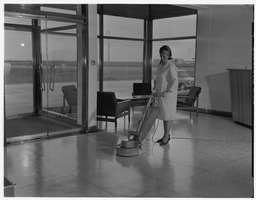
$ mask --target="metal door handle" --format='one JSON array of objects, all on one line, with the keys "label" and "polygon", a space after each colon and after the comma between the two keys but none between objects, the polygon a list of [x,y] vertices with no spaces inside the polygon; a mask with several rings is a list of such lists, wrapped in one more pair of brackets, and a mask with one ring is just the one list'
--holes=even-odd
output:
[{"label": "metal door handle", "polygon": [[49,89],[52,91],[54,91],[55,79],[55,66],[53,63],[50,67],[49,80]]},{"label": "metal door handle", "polygon": [[45,90],[45,81],[44,77],[42,63],[39,68],[40,82],[42,92],[43,91]]}]

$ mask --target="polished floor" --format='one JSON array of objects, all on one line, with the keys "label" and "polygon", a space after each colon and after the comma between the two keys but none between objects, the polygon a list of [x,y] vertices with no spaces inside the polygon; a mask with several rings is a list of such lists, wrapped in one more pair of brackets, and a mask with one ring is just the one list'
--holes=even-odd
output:
[{"label": "polished floor", "polygon": [[4,147],[4,174],[11,182],[15,183],[15,197],[137,197],[195,197],[226,197],[233,198],[238,197],[249,198],[254,196],[252,171],[253,173],[253,144],[252,129],[244,127],[233,122],[232,119],[218,116],[203,114],[189,118],[189,113],[185,111],[178,111],[174,127],[169,144],[163,147],[154,142],[162,136],[163,130],[162,122],[157,121],[143,142],[142,150],[139,156],[133,157],[122,157],[116,156],[116,145],[123,139],[127,137],[128,129],[135,130],[142,111],[136,108],[133,112],[131,125],[122,118],[118,120],[118,126],[116,130],[113,123],[99,123],[100,131],[91,133],[47,140],[30,142]]}]

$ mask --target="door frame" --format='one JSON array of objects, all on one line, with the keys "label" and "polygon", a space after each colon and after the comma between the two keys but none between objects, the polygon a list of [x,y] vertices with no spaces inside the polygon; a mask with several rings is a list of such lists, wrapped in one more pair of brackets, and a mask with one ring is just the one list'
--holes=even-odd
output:
[{"label": "door frame", "polygon": [[[86,132],[88,128],[88,91],[88,63],[84,62],[88,59],[88,24],[86,20],[87,15],[88,11],[88,5],[77,4],[77,15],[65,14],[44,11],[38,10],[27,10],[16,7],[14,3],[13,6],[5,6],[5,16],[17,17],[21,17],[28,18],[32,20],[32,26],[28,25],[12,24],[5,24],[5,29],[28,31],[32,33],[32,52],[33,74],[33,114],[38,115],[39,110],[42,109],[42,96],[40,74],[40,67],[42,59],[41,54],[41,41],[40,37],[41,32],[39,24],[41,20],[50,19],[48,20],[76,23],[79,34],[76,34],[77,40],[77,44],[83,44],[81,45],[77,45],[77,52],[82,52],[77,56],[77,60],[84,61],[80,63],[78,61],[78,70],[80,69],[82,73],[78,73],[78,79],[83,80],[81,81],[78,80],[78,97],[82,98],[79,100],[81,109],[80,114],[77,118],[80,118],[80,122],[81,128],[79,128],[80,132]],[[7,139],[6,130],[4,127],[4,143],[5,147],[7,144]],[[5,103],[4,105],[4,118],[6,122]]]}]

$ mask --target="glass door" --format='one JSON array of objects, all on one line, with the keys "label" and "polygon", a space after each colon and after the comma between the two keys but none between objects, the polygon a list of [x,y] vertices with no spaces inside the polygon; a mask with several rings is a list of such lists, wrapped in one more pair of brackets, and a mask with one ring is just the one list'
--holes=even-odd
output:
[{"label": "glass door", "polygon": [[32,54],[33,50],[32,25],[32,19],[27,19],[15,17],[9,17],[5,16],[5,27],[4,42],[5,40],[4,49],[4,105],[5,109],[4,110],[5,142],[9,143],[22,141],[40,137],[46,137],[46,131],[45,120],[35,113],[35,97],[34,93],[35,79],[35,68]]},{"label": "glass door", "polygon": [[[11,118],[17,117],[19,116],[32,114],[33,110],[33,79],[32,46],[31,42],[32,40],[30,31],[26,31],[6,29],[4,33],[4,74],[5,96],[5,111],[6,117]],[[5,23],[9,23],[13,22],[26,25],[31,24],[31,20],[24,20],[5,17]]]},{"label": "glass door", "polygon": [[42,60],[40,68],[42,97],[42,108],[40,115],[44,116],[47,120],[47,135],[50,136],[61,133],[69,133],[73,131],[78,131],[77,118],[77,47],[76,28],[76,24],[74,23],[61,22],[57,21],[41,20],[41,50]]},{"label": "glass door", "polygon": [[[61,21],[61,17],[58,17],[58,21],[48,20],[47,15],[43,16],[32,16],[25,19],[13,15],[10,17],[5,16],[5,56],[5,68],[4,70],[5,78],[4,82],[5,86],[4,96],[5,108],[5,142],[10,143],[40,138],[47,138],[61,134],[71,134],[79,132],[80,128],[77,121],[77,45],[76,22],[71,20],[68,22]],[[31,24],[36,21],[38,24]]]}]

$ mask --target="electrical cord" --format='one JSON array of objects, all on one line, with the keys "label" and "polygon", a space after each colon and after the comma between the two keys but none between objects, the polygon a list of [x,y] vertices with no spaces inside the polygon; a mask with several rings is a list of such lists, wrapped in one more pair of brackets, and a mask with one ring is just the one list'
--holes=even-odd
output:
[{"label": "electrical cord", "polygon": [[159,118],[157,121],[157,124],[155,129],[152,135],[152,141],[155,145],[156,141],[154,141],[154,136],[156,132],[157,128],[158,130],[159,122]]},{"label": "electrical cord", "polygon": [[[191,140],[206,141],[220,141],[222,140],[207,139],[198,138],[184,137],[172,137],[169,139],[182,139]],[[152,135],[151,141],[155,144],[158,142],[154,141],[154,137],[157,129],[158,129],[159,124],[159,120],[158,118],[156,127]]]}]

